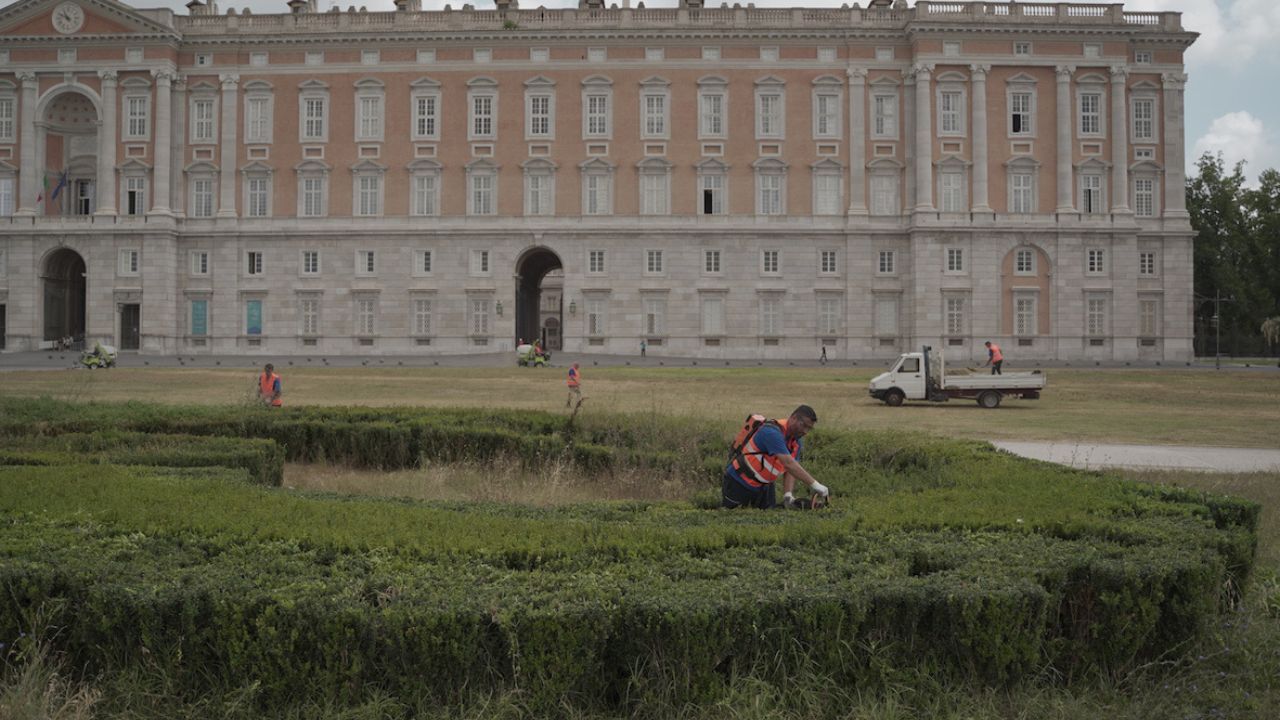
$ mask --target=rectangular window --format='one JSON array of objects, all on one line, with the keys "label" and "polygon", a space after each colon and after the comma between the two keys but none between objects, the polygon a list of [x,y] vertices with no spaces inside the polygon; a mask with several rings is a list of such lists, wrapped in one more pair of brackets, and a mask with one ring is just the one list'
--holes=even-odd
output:
[{"label": "rectangular window", "polygon": [[245,335],[263,335],[263,304],[261,300],[245,300]]},{"label": "rectangular window", "polygon": [[307,275],[318,275],[320,272],[320,255],[319,251],[309,250],[302,251],[302,274]]},{"label": "rectangular window", "polygon": [[1149,51],[1135,51],[1135,64],[1152,64],[1152,53]]},{"label": "rectangular window", "polygon": [[662,298],[651,297],[644,300],[644,325],[643,332],[651,337],[664,334],[666,301]]},{"label": "rectangular window", "polygon": [[841,300],[837,297],[818,297],[818,334],[826,336],[836,335],[840,332]]},{"label": "rectangular window", "polygon": [[214,141],[214,100],[210,98],[197,98],[192,101],[192,114],[191,133],[193,142],[206,143]]},{"label": "rectangular window", "polygon": [[761,297],[760,302],[761,317],[760,322],[760,335],[773,336],[781,335],[782,328],[781,305],[780,299],[776,297]]},{"label": "rectangular window", "polygon": [[373,335],[376,331],[376,300],[371,298],[360,298],[356,300],[356,335]]},{"label": "rectangular window", "polygon": [[889,275],[896,273],[896,252],[889,250],[883,250],[879,252],[877,269],[879,274]]},{"label": "rectangular window", "polygon": [[609,119],[609,94],[593,94],[587,96],[586,133],[588,137],[606,137],[610,134]]},{"label": "rectangular window", "polygon": [[142,215],[146,212],[146,205],[145,200],[146,178],[139,176],[127,176],[125,180],[125,211],[127,215],[135,216]]},{"label": "rectangular window", "polygon": [[544,174],[531,174],[525,176],[525,214],[530,216],[549,215],[554,215],[554,198],[552,176]]},{"label": "rectangular window", "polygon": [[944,134],[963,134],[962,115],[962,93],[949,91],[940,93],[939,120],[940,132]]},{"label": "rectangular window", "polygon": [[1139,335],[1142,337],[1155,337],[1160,334],[1159,319],[1159,300],[1153,299],[1140,299],[1138,303],[1139,305]]},{"label": "rectangular window", "polygon": [[16,98],[10,97],[0,97],[0,142],[5,142],[10,143],[14,142],[16,135],[15,131],[16,123],[15,119],[16,105]]},{"label": "rectangular window", "polygon": [[700,176],[701,202],[701,214],[716,215],[725,213],[724,192],[724,176],[719,174],[705,174]]},{"label": "rectangular window", "polygon": [[1102,200],[1102,175],[1081,175],[1081,196],[1082,212],[1089,214],[1097,214],[1105,212]]},{"label": "rectangular window", "polygon": [[1098,297],[1089,297],[1087,301],[1086,324],[1086,334],[1090,336],[1105,336],[1107,332],[1107,320],[1108,304],[1106,298]]},{"label": "rectangular window", "polygon": [[245,115],[245,141],[249,143],[269,142],[271,137],[270,130],[270,116],[271,98],[259,96],[246,98]]},{"label": "rectangular window", "polygon": [[837,273],[837,251],[833,250],[822,250],[820,253],[820,258],[819,273],[826,275],[833,275]]},{"label": "rectangular window", "polygon": [[946,212],[963,212],[967,210],[964,200],[963,173],[945,172],[940,174],[941,196],[941,211]]},{"label": "rectangular window", "polygon": [[724,136],[724,107],[725,95],[717,93],[700,94],[700,136],[716,138]]},{"label": "rectangular window", "polygon": [[1156,275],[1156,254],[1153,252],[1141,252],[1139,255],[1139,275],[1150,277]]},{"label": "rectangular window", "polygon": [[759,189],[758,206],[758,212],[762,215],[782,215],[782,176],[775,174],[763,174],[758,176]]},{"label": "rectangular window", "polygon": [[586,175],[586,214],[591,215],[610,214],[610,176],[601,174]]},{"label": "rectangular window", "polygon": [[1033,130],[1032,94],[1028,92],[1015,92],[1010,94],[1010,135],[1031,135]]},{"label": "rectangular window", "polygon": [[1080,98],[1080,135],[1097,135],[1101,133],[1101,95],[1097,93],[1081,93]]},{"label": "rectangular window", "polygon": [[588,272],[592,274],[602,274],[606,272],[606,265],[605,261],[606,257],[604,250],[591,250],[588,254]]},{"label": "rectangular window", "polygon": [[1102,274],[1106,272],[1105,254],[1105,250],[1101,249],[1089,249],[1087,252],[1086,269],[1089,274]]},{"label": "rectangular window", "polygon": [[600,336],[605,334],[606,330],[606,308],[604,299],[596,297],[585,299],[585,308],[587,324],[587,334],[593,336]]},{"label": "rectangular window", "polygon": [[[14,198],[15,186],[15,178],[11,177],[0,177],[0,217],[6,216],[10,216],[14,213],[15,196]],[[0,271],[4,270],[0,267]]]},{"label": "rectangular window", "polygon": [[884,216],[898,214],[898,177],[894,175],[872,175],[870,184],[872,205],[871,210],[871,215]]},{"label": "rectangular window", "polygon": [[365,95],[358,98],[357,140],[380,140],[383,136],[383,97],[379,95]]},{"label": "rectangular window", "polygon": [[663,251],[659,250],[646,250],[646,260],[645,273],[651,275],[663,273]]},{"label": "rectangular window", "polygon": [[191,313],[190,332],[191,336],[206,336],[208,333],[208,300],[192,300],[190,304]]},{"label": "rectangular window", "polygon": [[669,193],[669,176],[665,173],[650,173],[642,173],[640,177],[641,193],[641,203],[640,212],[644,215],[664,215],[669,213],[668,201]]},{"label": "rectangular window", "polygon": [[488,138],[493,136],[493,111],[494,97],[489,95],[477,95],[472,97],[472,137],[481,138]]},{"label": "rectangular window", "polygon": [[1132,105],[1133,117],[1133,141],[1154,141],[1154,120],[1155,100],[1150,98],[1135,98]]},{"label": "rectangular window", "polygon": [[946,268],[948,272],[964,272],[964,252],[962,248],[946,248]]},{"label": "rectangular window", "polygon": [[490,274],[490,251],[486,250],[473,250],[471,254],[471,275],[484,276]]},{"label": "rectangular window", "polygon": [[127,108],[127,138],[144,138],[148,136],[149,103],[150,98],[146,96],[130,96],[126,98]]},{"label": "rectangular window", "polygon": [[197,179],[192,182],[192,208],[191,213],[193,217],[208,218],[213,216],[213,181],[209,179]]},{"label": "rectangular window", "polygon": [[248,275],[260,275],[264,274],[264,262],[263,253],[259,251],[248,251],[246,254],[246,260],[247,262],[246,271]]},{"label": "rectangular window", "polygon": [[491,174],[476,174],[471,176],[471,215],[491,215],[495,213],[493,192],[494,178]]},{"label": "rectangular window", "polygon": [[135,276],[139,273],[140,267],[140,251],[132,249],[121,249],[119,255],[119,261],[118,274],[124,276]]},{"label": "rectangular window", "polygon": [[643,107],[643,137],[658,138],[665,137],[667,132],[666,101],[666,94],[651,94],[642,95]]},{"label": "rectangular window", "polygon": [[702,297],[701,309],[702,329],[703,335],[714,336],[724,335],[724,310],[723,297]]},{"label": "rectangular window", "polygon": [[247,178],[247,217],[268,217],[269,179],[261,177]]},{"label": "rectangular window", "polygon": [[1138,178],[1134,180],[1134,189],[1135,203],[1134,207],[1135,215],[1139,217],[1154,217],[1154,199],[1155,193],[1154,189],[1155,183],[1154,179],[1148,178]]},{"label": "rectangular window", "polygon": [[471,334],[477,336],[487,336],[490,332],[490,300],[487,298],[471,298],[470,305],[471,316],[470,328]]},{"label": "rectangular window", "polygon": [[897,95],[874,95],[873,100],[873,137],[880,138],[897,138]]},{"label": "rectangular window", "polygon": [[1035,275],[1034,251],[1030,249],[1018,249],[1015,254],[1015,274],[1020,275]]},{"label": "rectangular window", "polygon": [[763,250],[761,258],[761,272],[765,274],[779,274],[779,261],[780,251],[776,250]]},{"label": "rectangular window", "polygon": [[965,298],[950,297],[946,299],[946,331],[949,336],[960,336],[965,334]]},{"label": "rectangular window", "polygon": [[1016,336],[1033,336],[1037,334],[1037,324],[1036,301],[1033,297],[1015,297],[1014,320],[1014,330]]},{"label": "rectangular window", "polygon": [[326,183],[324,177],[304,177],[301,182],[302,188],[302,194],[301,213],[303,217],[322,217],[326,211],[324,203]]},{"label": "rectangular window", "polygon": [[782,95],[774,93],[762,93],[757,96],[757,137],[764,138],[782,138]]},{"label": "rectangular window", "polygon": [[326,105],[326,98],[320,97],[309,97],[303,99],[303,117],[302,140],[313,141],[323,141],[326,136],[325,127]]},{"label": "rectangular window", "polygon": [[371,276],[376,274],[376,252],[371,250],[361,250],[356,252],[356,274],[359,276]]},{"label": "rectangular window", "polygon": [[721,271],[721,250],[706,250],[704,253],[704,272],[708,274],[719,274]]},{"label": "rectangular window", "polygon": [[209,253],[205,251],[193,251],[191,254],[191,274],[195,276],[203,276],[209,274]]},{"label": "rectangular window", "polygon": [[360,175],[358,179],[358,190],[356,214],[360,216],[376,216],[381,214],[382,177],[377,175]]},{"label": "rectangular window", "polygon": [[425,275],[431,275],[433,268],[433,252],[430,250],[423,250],[415,253],[415,265],[418,274]]},{"label": "rectangular window", "polygon": [[894,336],[898,335],[898,298],[883,294],[875,298],[875,334],[881,337]]},{"label": "rectangular window", "polygon": [[1032,47],[1030,42],[1014,42],[1014,55],[1019,56],[1027,56],[1031,55]]},{"label": "rectangular window", "polygon": [[319,298],[313,297],[304,297],[299,300],[300,334],[305,335],[318,335],[320,331],[319,315],[320,313],[320,302]]},{"label": "rectangular window", "polygon": [[532,95],[527,97],[528,105],[528,125],[527,132],[532,137],[549,137],[551,133],[551,97],[547,95]]},{"label": "rectangular window", "polygon": [[378,65],[380,61],[380,51],[376,50],[363,50],[361,56],[362,65],[372,65],[370,66]]},{"label": "rectangular window", "polygon": [[412,179],[412,214],[419,216],[430,216],[438,214],[437,189],[437,175],[415,175]]},{"label": "rectangular window", "polygon": [[828,173],[814,175],[814,215],[836,215],[841,214],[840,192],[841,188],[841,176],[836,174]]},{"label": "rectangular window", "polygon": [[425,298],[415,298],[413,306],[413,330],[415,335],[420,336],[426,336],[432,334],[432,303],[431,299]]},{"label": "rectangular window", "polygon": [[437,137],[438,110],[438,95],[432,94],[428,95],[419,95],[414,98],[414,123],[415,137],[422,139],[433,139]]},{"label": "rectangular window", "polygon": [[1016,173],[1011,176],[1011,194],[1009,206],[1009,212],[1015,214],[1026,214],[1034,212],[1035,204],[1033,175],[1025,173]]},{"label": "rectangular window", "polygon": [[815,135],[820,138],[835,138],[840,136],[840,96],[836,94],[825,94],[816,94],[814,107],[815,119]]}]

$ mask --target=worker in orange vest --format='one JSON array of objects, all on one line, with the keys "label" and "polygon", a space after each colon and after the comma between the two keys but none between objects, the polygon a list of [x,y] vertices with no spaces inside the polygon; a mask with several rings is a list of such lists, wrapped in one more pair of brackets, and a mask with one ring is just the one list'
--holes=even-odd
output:
[{"label": "worker in orange vest", "polygon": [[735,442],[722,481],[722,507],[731,509],[742,507],[769,509],[776,505],[776,480],[783,479],[784,507],[791,508],[796,502],[792,492],[797,479],[808,485],[813,495],[824,503],[829,500],[830,491],[800,464],[803,438],[817,423],[816,412],[809,405],[799,405],[786,420],[770,420],[761,415],[751,415]]},{"label": "worker in orange vest", "polygon": [[987,363],[984,363],[983,367],[989,364],[992,368],[991,375],[997,375],[1002,374],[1002,370],[1003,356],[1000,347],[996,344],[990,341],[984,342],[988,350],[989,357]]},{"label": "worker in orange vest", "polygon": [[569,370],[566,382],[568,389],[568,394],[566,402],[566,408],[570,407],[575,396],[580,400],[582,398],[580,386],[581,378],[579,367],[579,363],[573,362]]},{"label": "worker in orange vest", "polygon": [[257,391],[259,400],[265,405],[272,407],[280,407],[282,403],[282,386],[280,376],[274,373],[273,365],[268,362],[259,378]]}]

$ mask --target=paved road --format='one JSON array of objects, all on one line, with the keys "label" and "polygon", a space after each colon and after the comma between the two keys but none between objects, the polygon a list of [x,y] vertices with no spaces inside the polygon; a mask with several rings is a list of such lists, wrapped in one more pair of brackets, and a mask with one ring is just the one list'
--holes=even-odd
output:
[{"label": "paved road", "polygon": [[1280,472],[1280,449],[1262,449],[1178,446],[1124,445],[1101,445],[1077,443],[1048,443],[992,441],[996,447],[1021,456],[1058,463],[1078,468],[1093,469],[1110,467],[1146,469],[1173,469],[1215,472]]}]

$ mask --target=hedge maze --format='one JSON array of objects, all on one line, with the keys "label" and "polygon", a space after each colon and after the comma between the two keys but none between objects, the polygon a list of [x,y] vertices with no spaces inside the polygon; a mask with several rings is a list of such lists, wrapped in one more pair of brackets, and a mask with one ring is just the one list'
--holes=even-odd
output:
[{"label": "hedge maze", "polygon": [[[838,505],[822,512],[711,511],[730,429],[648,416],[593,417],[571,427],[562,416],[515,411],[334,408],[259,409],[62,403],[48,400],[0,400],[0,640],[17,637],[37,622],[54,629],[53,643],[90,672],[166,657],[175,679],[191,694],[258,680],[264,707],[285,706],[303,696],[352,703],[372,691],[460,704],[482,689],[517,692],[532,710],[632,711],[655,696],[676,703],[713,701],[743,677],[782,683],[796,668],[816,669],[834,682],[857,685],[887,662],[980,683],[1003,684],[1043,673],[1117,673],[1174,650],[1231,600],[1253,564],[1259,506],[1240,500],[1135,484],[1005,455],[984,444],[906,434],[817,431],[808,440],[806,466],[833,489]],[[582,467],[604,484],[621,469],[685,478],[694,501],[603,503],[556,508],[351,498],[279,489],[284,461],[327,462],[367,468],[441,467],[459,460],[539,466],[553,460]]]}]

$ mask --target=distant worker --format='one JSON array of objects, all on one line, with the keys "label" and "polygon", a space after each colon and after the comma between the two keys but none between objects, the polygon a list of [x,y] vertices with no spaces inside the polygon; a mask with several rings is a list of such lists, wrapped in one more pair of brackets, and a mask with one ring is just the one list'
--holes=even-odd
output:
[{"label": "distant worker", "polygon": [[794,503],[793,488],[797,477],[808,485],[812,493],[824,499],[829,499],[829,489],[814,478],[799,462],[802,446],[802,439],[817,422],[816,413],[809,405],[799,405],[786,420],[769,420],[760,415],[751,415],[735,440],[722,480],[722,508],[752,507],[762,509],[769,509],[776,506],[776,480],[783,476],[784,503],[788,508]]},{"label": "distant worker", "polygon": [[580,387],[581,383],[581,377],[579,367],[579,363],[573,362],[569,370],[566,382],[568,389],[568,394],[566,402],[566,408],[570,407],[574,398],[582,399],[581,391]]},{"label": "distant worker", "polygon": [[268,362],[259,378],[257,392],[258,398],[264,405],[272,407],[280,407],[282,403],[282,386],[280,376],[274,373],[273,365]]},{"label": "distant worker", "polygon": [[992,368],[991,375],[998,375],[1002,374],[1002,370],[1003,356],[1000,347],[996,344],[990,341],[984,342],[988,350],[988,361],[982,366],[984,367],[989,364]]},{"label": "distant worker", "polygon": [[825,345],[821,347],[820,364],[825,366],[827,362],[827,354],[826,347]]},{"label": "distant worker", "polygon": [[645,358],[646,354],[647,347],[647,343],[645,339],[640,340],[640,354],[641,358]]}]

